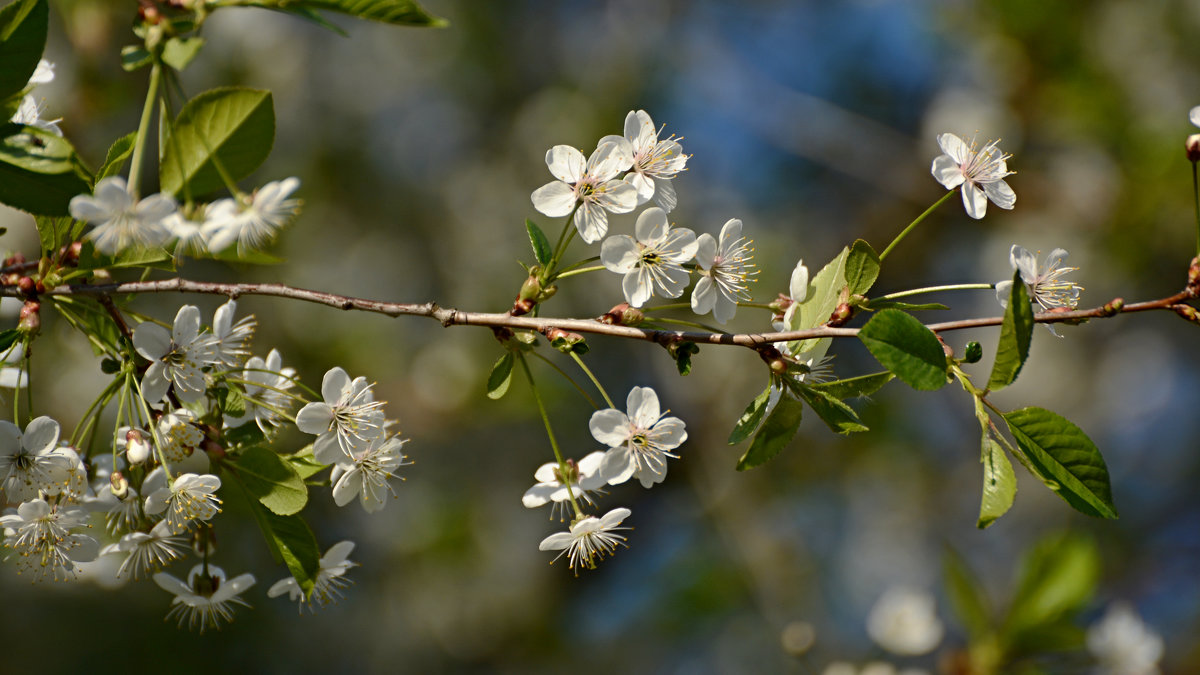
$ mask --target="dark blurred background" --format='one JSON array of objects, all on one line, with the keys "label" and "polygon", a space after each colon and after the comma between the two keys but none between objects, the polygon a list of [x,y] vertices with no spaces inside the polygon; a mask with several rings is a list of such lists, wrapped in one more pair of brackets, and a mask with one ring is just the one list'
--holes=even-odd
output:
[{"label": "dark blurred background", "polygon": [[[278,127],[273,155],[243,188],[298,175],[306,211],[272,249],[286,264],[258,269],[188,261],[181,273],[194,278],[273,281],[374,298],[497,312],[509,307],[531,256],[521,222],[534,217],[554,237],[562,224],[535,213],[528,195],[550,179],[542,157],[556,143],[590,150],[601,135],[620,132],[626,112],[643,108],[693,155],[679,179],[676,224],[714,235],[729,217],[741,218],[757,249],[756,301],[772,300],[802,257],[814,272],[857,236],[880,248],[945,191],[928,173],[941,131],[1004,141],[1018,205],[973,222],[955,197],[889,257],[876,291],[1008,278],[1008,248],[1069,249],[1086,305],[1167,296],[1182,287],[1195,243],[1190,168],[1183,155],[1188,109],[1200,101],[1200,4],[1192,2],[757,1],[495,3],[429,0],[425,7],[451,21],[447,30],[404,29],[334,17],[347,39],[290,16],[259,10],[220,10],[205,27],[206,48],[182,78],[188,95],[234,82],[273,90]],[[1021,380],[993,399],[1003,408],[1041,405],[1071,418],[1093,438],[1107,459],[1120,520],[1100,522],[1078,514],[1017,467],[1020,487],[1013,510],[986,532],[976,530],[981,473],[971,401],[955,388],[920,395],[895,382],[858,407],[871,432],[842,439],[809,418],[791,447],[764,469],[738,474],[726,434],[766,380],[759,358],[745,350],[703,348],[686,379],[659,347],[593,338],[589,362],[618,401],[634,385],[651,385],[690,433],[664,484],[648,492],[634,482],[613,488],[599,508],[630,507],[630,548],[577,578],[536,545],[562,525],[519,503],[536,467],[552,457],[526,386],[518,380],[502,402],[484,398],[484,379],[501,351],[488,331],[248,297],[238,307],[259,317],[256,354],[276,346],[312,387],[333,364],[371,379],[410,443],[397,498],[372,517],[315,489],[310,518],[323,549],[344,538],[357,541],[352,585],[341,603],[310,616],[264,592],[285,571],[273,565],[256,529],[234,503],[218,521],[218,565],[259,578],[233,624],[199,637],[162,620],[171,597],[146,580],[113,592],[86,583],[31,586],[6,565],[0,573],[7,609],[0,613],[5,672],[211,671],[230,663],[257,672],[818,672],[834,658],[863,661],[883,654],[866,636],[865,615],[885,589],[900,584],[932,590],[949,630],[940,655],[964,644],[941,587],[944,547],[959,550],[1003,608],[1020,553],[1048,531],[1090,532],[1103,554],[1103,580],[1084,623],[1114,600],[1128,600],[1167,641],[1166,672],[1200,671],[1200,518],[1195,328],[1164,312],[1064,328],[1062,340],[1039,328]],[[58,79],[38,91],[82,154],[97,165],[111,140],[136,128],[147,74],[121,71],[118,48],[131,42],[133,3],[53,1],[49,58],[58,64]],[[71,427],[105,382],[83,339],[53,324],[35,359],[36,406]],[[543,366],[559,442],[576,459],[597,448],[586,427],[591,407]],[[618,276],[605,272],[564,283],[546,313],[591,317],[622,301]],[[996,315],[1000,310],[990,290],[930,297],[955,308],[930,320]],[[878,369],[856,340],[836,344],[835,372],[845,377]],[[5,211],[4,248],[37,252],[29,218]],[[216,299],[141,297],[135,307],[168,321],[184,300],[211,312]],[[976,338],[990,355],[997,334],[983,330],[947,336],[955,350]],[[742,309],[731,326],[744,331],[767,329],[767,313]],[[815,634],[805,654],[791,654],[782,635]],[[632,233],[633,216],[614,216],[610,231]],[[938,654],[896,662],[934,669]],[[577,240],[570,257],[593,255]]]}]

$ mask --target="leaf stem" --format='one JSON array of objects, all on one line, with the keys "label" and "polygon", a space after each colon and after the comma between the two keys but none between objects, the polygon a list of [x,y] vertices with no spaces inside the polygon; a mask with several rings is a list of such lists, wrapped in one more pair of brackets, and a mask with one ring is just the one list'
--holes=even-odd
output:
[{"label": "leaf stem", "polygon": [[940,206],[949,199],[951,195],[955,194],[958,190],[950,190],[915,219],[900,233],[896,237],[879,256],[881,263],[895,247],[918,225],[928,216]]},{"label": "leaf stem", "polygon": [[880,297],[879,300],[889,300],[921,294],[955,290],[973,290],[994,289],[996,284],[988,283],[964,283],[962,284],[956,284],[926,287],[891,293]]},{"label": "leaf stem", "polygon": [[133,150],[128,185],[129,192],[136,198],[140,193],[139,182],[142,162],[146,147],[150,124],[161,80],[161,64],[156,62],[152,65],[147,94],[139,124]]},{"label": "leaf stem", "polygon": [[599,266],[594,266],[566,271],[559,273],[554,276],[555,280],[577,275],[606,269],[605,265],[597,265]]},{"label": "leaf stem", "polygon": [[[559,467],[561,475],[565,477],[570,475],[569,469],[561,453],[553,432],[549,418],[524,355],[518,352],[516,356],[529,384],[541,418],[544,424],[551,447]],[[569,499],[577,519],[583,518],[584,514],[576,499],[574,490],[569,480],[564,480],[564,484],[567,486]]]},{"label": "leaf stem", "polygon": [[555,363],[545,356],[535,351],[528,352],[543,361],[562,376],[576,388],[579,392],[594,408],[599,409],[599,405],[595,401],[582,387],[579,383]]},{"label": "leaf stem", "polygon": [[600,383],[593,373],[586,365],[577,353],[571,351],[570,355],[585,373],[600,393],[610,408],[615,408],[615,406],[604,388]]}]

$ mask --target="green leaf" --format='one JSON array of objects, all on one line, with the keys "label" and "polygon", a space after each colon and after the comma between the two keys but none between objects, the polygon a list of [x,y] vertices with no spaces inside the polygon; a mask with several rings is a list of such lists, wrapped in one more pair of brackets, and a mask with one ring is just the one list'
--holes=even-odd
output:
[{"label": "green leaf", "polygon": [[283,258],[260,250],[239,251],[237,246],[230,246],[212,255],[212,259],[233,263],[238,263],[252,265],[277,265],[287,261]]},{"label": "green leaf", "polygon": [[274,452],[266,448],[256,447],[243,451],[232,465],[244,485],[251,494],[274,514],[285,516],[300,512],[307,503],[307,489],[302,478],[293,466]]},{"label": "green leaf", "polygon": [[35,216],[35,225],[37,230],[42,251],[48,253],[56,251],[65,243],[71,240],[73,225],[77,222],[69,216],[54,217],[44,216]]},{"label": "green leaf", "polygon": [[881,300],[870,300],[863,308],[869,311],[877,311],[885,309],[895,309],[903,311],[948,310],[949,307],[940,303],[911,303],[899,301]]},{"label": "green leaf", "polygon": [[539,264],[544,265],[549,263],[553,254],[553,250],[549,241],[538,225],[531,220],[526,219],[525,223],[529,239],[536,259]]},{"label": "green leaf", "polygon": [[[827,322],[838,304],[842,289],[846,287],[845,274],[846,260],[849,254],[849,248],[843,248],[841,252],[815,275],[810,281],[805,301],[799,304],[796,312],[794,312],[787,330],[803,330],[820,326]],[[793,354],[799,354],[813,349],[820,340],[816,338],[789,343],[789,351]]]},{"label": "green leaf", "polygon": [[1033,325],[1033,313],[1024,282],[1018,270],[1014,275],[1008,303],[1005,312],[995,361],[988,383],[988,389],[993,391],[998,390],[1012,383],[1017,377],[1029,354]]},{"label": "green leaf", "polygon": [[760,423],[766,411],[772,387],[769,383],[767,388],[754,399],[750,403],[743,412],[728,438],[728,445],[734,445],[739,444],[751,436]]},{"label": "green leaf", "polygon": [[666,346],[669,353],[675,360],[678,373],[682,376],[686,376],[690,374],[692,367],[692,357],[699,353],[699,346],[690,341],[681,341],[679,342],[671,342]]},{"label": "green leaf", "polygon": [[328,469],[330,465],[320,463],[315,460],[312,455],[310,446],[307,452],[302,451],[287,457],[287,460],[301,477],[306,480],[316,474],[324,470]]},{"label": "green leaf", "polygon": [[890,309],[877,312],[860,331],[858,337],[877,360],[886,368],[915,389],[929,391],[938,389],[946,383],[947,360],[941,344],[936,335],[915,318],[901,311]]},{"label": "green leaf", "polygon": [[6,353],[20,337],[20,333],[21,332],[14,328],[0,331],[0,354]]},{"label": "green leaf", "polygon": [[774,457],[789,444],[800,426],[803,405],[785,392],[780,398],[773,410],[769,413],[745,454],[738,461],[737,470],[742,471],[760,466]]},{"label": "green leaf", "polygon": [[494,400],[502,398],[507,392],[511,383],[512,368],[514,363],[514,356],[512,352],[506,352],[495,363],[489,375],[487,383],[487,397]]},{"label": "green leaf", "polygon": [[862,424],[856,412],[848,405],[823,390],[818,390],[802,383],[795,387],[799,394],[828,426],[832,430],[841,434],[848,434],[858,432],[867,431],[868,427]]},{"label": "green leaf", "polygon": [[943,566],[946,589],[951,606],[965,628],[973,644],[990,631],[990,610],[983,587],[958,553],[952,549],[947,548],[944,557]]},{"label": "green leaf", "polygon": [[102,165],[94,178],[97,182],[105,178],[120,174],[132,152],[137,136],[136,132],[131,132],[115,141],[110,148]]},{"label": "green leaf", "polygon": [[69,202],[74,196],[91,193],[91,177],[76,155],[73,147],[64,139],[40,129],[11,123],[0,125],[0,191],[0,202],[37,215],[56,216],[67,216]]},{"label": "green leaf", "polygon": [[1009,412],[1002,415],[1023,454],[1040,479],[1075,509],[1088,515],[1110,519],[1118,517],[1113,503],[1108,472],[1100,452],[1084,432],[1068,420],[1050,411],[1035,406]]},{"label": "green leaf", "polygon": [[222,415],[226,415],[232,418],[240,418],[246,414],[246,401],[241,391],[235,387],[223,387],[215,389],[218,410]]},{"label": "green leaf", "polygon": [[877,373],[839,380],[808,385],[812,389],[822,392],[842,401],[849,398],[865,397],[872,395],[895,377],[889,370]]},{"label": "green leaf", "polygon": [[1044,538],[1023,557],[1017,590],[1004,625],[1004,634],[1016,640],[1021,633],[1041,630],[1081,610],[1094,591],[1100,572],[1099,554],[1093,541],[1083,536],[1066,534]]},{"label": "green leaf", "polygon": [[878,255],[866,241],[858,239],[851,246],[845,265],[845,279],[852,295],[861,295],[866,293],[874,284],[880,274],[880,260]]},{"label": "green leaf", "polygon": [[396,25],[420,27],[445,27],[449,22],[428,13],[417,3],[410,0],[301,0],[297,3],[286,0],[276,0],[256,4],[260,6],[283,6],[290,5],[319,10],[326,10],[350,15],[360,18]]},{"label": "green leaf", "polygon": [[122,251],[114,256],[106,256],[98,253],[92,245],[85,243],[80,254],[79,263],[79,268],[84,269],[153,268],[174,271],[174,257],[162,248],[130,248]]},{"label": "green leaf", "polygon": [[18,0],[0,9],[0,65],[0,100],[5,99],[25,89],[39,62],[46,43],[48,22],[48,6],[46,0]]},{"label": "green leaf", "polygon": [[1006,513],[1013,504],[1017,487],[1015,473],[1002,447],[993,439],[989,433],[985,432],[982,439],[981,452],[981,462],[983,466],[983,483],[980,514],[977,524],[978,529],[984,529]]},{"label": "green leaf", "polygon": [[264,534],[267,545],[276,561],[282,561],[299,584],[306,597],[311,594],[319,569],[320,552],[314,534],[304,519],[298,515],[283,516],[272,513],[257,502],[249,499],[251,510]]},{"label": "green leaf", "polygon": [[178,37],[173,37],[166,42],[163,48],[162,59],[167,65],[178,71],[184,70],[196,56],[204,43],[203,38],[197,37],[182,38]]},{"label": "green leaf", "polygon": [[268,441],[266,436],[257,424],[247,422],[236,427],[228,428],[223,431],[223,435],[227,448],[248,448],[252,446],[261,445]]},{"label": "green leaf", "polygon": [[181,111],[165,147],[160,166],[160,179],[162,192],[178,195],[186,191],[193,197],[213,192],[226,186],[216,167],[217,162],[232,181],[238,181],[253,172],[267,157],[272,147],[275,129],[272,94],[268,91],[235,87],[227,87],[207,91],[190,100]]},{"label": "green leaf", "polygon": [[88,299],[60,296],[51,296],[53,305],[68,322],[87,338],[96,356],[108,355],[118,358],[121,353],[121,334],[118,327],[114,324],[112,317],[95,302]]},{"label": "green leaf", "polygon": [[149,65],[153,62],[153,55],[143,47],[139,45],[127,45],[121,49],[121,68],[129,73]]}]

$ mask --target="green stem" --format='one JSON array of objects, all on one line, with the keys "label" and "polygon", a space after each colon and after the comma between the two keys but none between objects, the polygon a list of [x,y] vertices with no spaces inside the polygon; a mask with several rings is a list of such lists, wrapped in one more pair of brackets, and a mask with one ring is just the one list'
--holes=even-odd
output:
[{"label": "green stem", "polygon": [[597,379],[592,372],[586,365],[577,353],[571,351],[570,355],[585,373],[600,393],[610,408],[615,408],[615,406],[604,388]]},{"label": "green stem", "polygon": [[93,416],[98,416],[100,410],[107,405],[120,386],[124,381],[124,375],[120,375],[113,380],[90,405],[78,422],[70,437],[70,445],[77,448],[86,431],[84,425],[87,421],[90,427]]},{"label": "green stem", "polygon": [[[561,475],[565,477],[570,475],[569,469],[562,455],[552,430],[551,424],[543,402],[537,388],[530,369],[523,355],[518,352],[517,357],[529,384],[540,415],[546,429],[547,435],[560,471]],[[575,497],[574,491],[569,480],[565,481],[568,490],[568,494],[576,519],[582,519],[584,514]]]},{"label": "green stem", "polygon": [[577,262],[562,268],[562,272],[570,271],[589,263],[595,262],[600,260],[600,256],[593,256]]},{"label": "green stem", "polygon": [[918,225],[927,217],[940,206],[949,199],[951,195],[955,194],[959,190],[950,190],[942,197],[914,220],[889,244],[879,256],[881,263],[895,247]]},{"label": "green stem", "polygon": [[130,193],[136,197],[140,193],[138,188],[143,156],[145,151],[150,122],[153,112],[161,79],[161,64],[155,63],[152,67],[147,94],[138,128],[132,155],[128,186]]},{"label": "green stem", "polygon": [[540,359],[561,375],[576,388],[579,392],[594,408],[599,409],[599,405],[592,398],[573,378],[560,367],[552,361],[543,355],[535,351],[529,353]]},{"label": "green stem", "polygon": [[603,265],[594,266],[562,272],[555,275],[555,280],[590,272],[599,271],[607,268]]},{"label": "green stem", "polygon": [[986,283],[965,283],[963,284],[957,284],[927,287],[897,292],[882,296],[877,300],[889,300],[921,294],[954,290],[971,290],[994,289],[996,284]]},{"label": "green stem", "polygon": [[558,263],[574,235],[576,230],[574,226],[574,217],[579,207],[577,204],[567,219],[561,232],[550,261],[547,264],[540,274],[539,279],[543,285],[550,279]]}]

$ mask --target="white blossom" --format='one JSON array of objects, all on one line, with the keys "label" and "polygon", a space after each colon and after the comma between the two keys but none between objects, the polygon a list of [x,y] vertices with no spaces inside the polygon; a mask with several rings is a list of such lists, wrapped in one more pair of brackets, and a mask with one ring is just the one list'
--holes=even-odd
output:
[{"label": "white blossom", "polygon": [[888,651],[898,655],[911,656],[925,654],[934,650],[943,638],[944,628],[937,616],[935,598],[927,592],[907,587],[894,587],[885,592],[871,609],[867,619],[867,630],[872,640]]},{"label": "white blossom", "polygon": [[600,518],[592,517],[585,517],[571,524],[568,532],[559,532],[546,537],[539,545],[540,551],[558,550],[562,551],[554,560],[558,560],[564,554],[568,556],[569,566],[577,574],[580,567],[595,568],[597,562],[614,553],[618,545],[625,545],[626,536],[613,533],[617,530],[631,529],[627,527],[619,527],[620,523],[632,513],[628,508],[618,508],[610,511]]},{"label": "white blossom", "polygon": [[271,586],[267,593],[268,597],[274,598],[287,593],[290,600],[298,602],[301,609],[306,606],[312,611],[315,603],[324,606],[341,598],[341,589],[352,583],[345,575],[352,568],[359,565],[347,559],[355,545],[353,541],[342,541],[332,546],[319,560],[319,566],[311,594],[307,600],[297,580],[291,576],[282,579]]},{"label": "white blossom", "polygon": [[680,446],[687,438],[684,421],[676,417],[666,417],[660,410],[659,400],[654,390],[648,387],[634,387],[627,396],[627,414],[612,408],[596,411],[590,418],[589,427],[596,440],[610,447],[603,458],[601,471],[609,484],[616,485],[635,477],[647,488],[664,480],[667,469],[667,458],[677,458],[671,451]]},{"label": "white blossom", "polygon": [[7,559],[17,555],[17,565],[20,571],[32,573],[36,582],[50,576],[57,579],[69,578],[74,572],[75,564],[95,560],[99,550],[99,543],[89,535],[70,533],[74,529],[86,527],[87,514],[82,508],[53,506],[38,498],[21,503],[15,514],[0,516],[0,524],[9,532],[3,542],[11,551]]},{"label": "white blossom", "polygon": [[136,201],[121,177],[112,176],[101,180],[96,184],[93,195],[79,195],[72,198],[69,205],[70,214],[75,219],[92,223],[94,227],[85,238],[94,241],[96,250],[107,255],[115,255],[131,247],[147,248],[161,246],[170,238],[170,232],[164,223],[167,217],[176,212],[178,206],[171,196],[161,193]]},{"label": "white blossom", "polygon": [[601,470],[602,461],[606,453],[602,451],[596,451],[587,455],[577,463],[572,460],[566,460],[566,476],[557,462],[549,462],[542,465],[536,470],[534,477],[538,482],[526,491],[521,501],[526,508],[536,508],[549,503],[553,504],[552,518],[556,515],[561,516],[568,511],[571,497],[590,505],[595,503],[590,493],[599,491],[606,483],[606,479]]},{"label": "white blossom", "polygon": [[386,439],[381,435],[369,443],[366,448],[354,451],[348,461],[340,461],[334,467],[331,477],[333,499],[338,506],[345,506],[357,496],[363,509],[369,513],[383,509],[388,494],[396,496],[387,480],[395,477],[394,470],[407,463],[401,449],[405,441],[395,436]]},{"label": "white blossom", "polygon": [[718,323],[723,324],[734,316],[739,301],[749,301],[751,297],[748,284],[753,271],[751,242],[742,236],[742,220],[730,219],[722,227],[719,242],[706,232],[697,239],[696,261],[702,271],[701,276],[692,292],[691,305],[696,314],[705,314],[711,311]]},{"label": "white blossom", "polygon": [[534,206],[539,212],[552,217],[568,216],[575,210],[574,224],[585,242],[594,243],[604,237],[608,228],[606,211],[618,214],[631,212],[638,204],[637,188],[618,177],[620,173],[630,168],[633,160],[629,142],[619,138],[600,143],[586,162],[582,153],[574,147],[563,145],[554,146],[546,154],[547,166],[556,179],[533,192],[531,198]]},{"label": "white blossom", "polygon": [[326,464],[333,464],[350,458],[384,433],[384,413],[381,408],[384,402],[375,400],[370,383],[362,376],[352,380],[341,367],[335,367],[328,370],[323,378],[321,390],[323,401],[307,403],[296,415],[296,424],[300,431],[318,436],[313,445],[313,455],[316,461]]},{"label": "white blossom", "polygon": [[195,257],[209,253],[207,241],[203,229],[206,220],[197,221],[186,217],[182,212],[177,211],[166,218],[163,223],[169,234],[169,238],[177,242],[174,251],[176,256],[189,255]]},{"label": "white blossom", "polygon": [[154,515],[166,512],[165,521],[174,533],[180,533],[188,529],[193,521],[208,521],[219,512],[221,501],[215,494],[222,484],[217,476],[209,474],[201,475],[186,473],[177,476],[169,485],[165,485],[167,476],[159,466],[147,478],[143,488],[148,494],[144,508],[147,514]]},{"label": "white blossom", "polygon": [[233,429],[253,419],[264,433],[281,423],[283,412],[290,407],[292,398],[285,392],[295,385],[295,369],[288,367],[282,367],[282,358],[279,352],[273,349],[265,359],[255,356],[248,360],[243,371],[244,400],[245,410],[242,415],[235,417],[227,414],[224,418],[224,425]]},{"label": "white blossom", "polygon": [[[1063,266],[1068,254],[1066,250],[1059,248],[1052,250],[1043,263],[1039,264],[1034,254],[1020,246],[1014,244],[1010,252],[1010,261],[1014,270],[1019,270],[1032,300],[1045,310],[1050,310],[1060,308],[1075,309],[1079,302],[1079,297],[1083,287],[1074,282],[1062,280],[1063,276],[1079,268]],[[1012,285],[1011,279],[998,282],[995,287],[997,300],[1006,308]],[[1052,324],[1045,324],[1052,334],[1061,337]]]},{"label": "white blossom", "polygon": [[236,301],[231,299],[217,309],[214,314],[213,325],[213,335],[216,360],[230,367],[240,366],[248,354],[249,344],[254,334],[257,323],[253,314],[234,322],[237,305]]},{"label": "white blossom", "polygon": [[73,464],[68,456],[55,452],[61,430],[57,421],[43,415],[31,421],[24,433],[15,425],[7,421],[0,421],[0,486],[7,502],[24,502],[37,498],[39,493],[58,494],[68,483],[72,476]]},{"label": "white blossom", "polygon": [[62,138],[63,134],[58,125],[62,118],[50,120],[43,119],[44,102],[39,103],[32,94],[25,94],[16,112],[10,120],[11,122],[42,129]]},{"label": "white blossom", "polygon": [[1200,106],[1196,106],[1191,109],[1189,113],[1189,120],[1194,126],[1200,127]]},{"label": "white blossom", "polygon": [[1097,675],[1156,675],[1159,671],[1157,665],[1164,652],[1164,643],[1162,637],[1144,623],[1135,610],[1126,603],[1115,603],[1109,607],[1101,619],[1087,629],[1087,648],[1098,661],[1099,669]]},{"label": "white blossom", "polygon": [[614,235],[603,242],[600,259],[608,270],[623,275],[622,286],[625,298],[633,307],[640,307],[656,292],[671,298],[679,297],[687,286],[690,274],[681,266],[695,257],[698,245],[693,231],[686,228],[671,228],[665,212],[657,207],[651,207],[640,213],[635,226],[636,240],[626,235]]},{"label": "white blossom", "polygon": [[169,387],[173,384],[176,396],[184,403],[195,402],[203,398],[207,387],[207,379],[202,369],[217,362],[213,336],[200,333],[200,315],[197,307],[185,304],[177,313],[171,333],[164,328],[151,322],[143,322],[134,328],[132,338],[136,351],[151,362],[142,380],[142,394],[148,402],[157,403],[165,399]]},{"label": "white blossom", "polygon": [[28,82],[31,85],[45,84],[51,82],[55,79],[55,63],[41,58]]},{"label": "white blossom", "polygon": [[191,410],[184,408],[177,408],[166,413],[160,417],[156,424],[157,439],[161,444],[162,453],[168,463],[173,464],[182,462],[194,453],[204,440],[204,433],[195,423],[195,415]]},{"label": "white blossom", "polygon": [[137,531],[126,534],[117,542],[102,549],[100,554],[122,553],[127,555],[117,571],[117,577],[122,577],[131,572],[134,579],[141,578],[142,575],[161,568],[173,561],[182,557],[186,547],[186,538],[172,533],[167,521],[158,521],[148,532]]},{"label": "white blossom", "polygon": [[[666,212],[672,211],[677,204],[677,198],[671,179],[684,170],[688,156],[682,153],[682,148],[674,136],[661,140],[657,139],[659,131],[648,114],[643,110],[628,112],[624,124],[624,139],[629,143],[633,162],[631,169],[625,180],[637,188],[639,206],[653,199]],[[620,140],[620,136],[607,136],[601,139],[601,143]]]},{"label": "white blossom", "polygon": [[250,606],[238,595],[255,584],[255,577],[248,573],[227,581],[223,570],[213,565],[200,564],[189,572],[187,584],[167,573],[156,573],[153,578],[159,587],[175,595],[166,618],[178,616],[180,628],[186,622],[190,630],[199,627],[199,632],[232,620],[234,605]]},{"label": "white blossom", "polygon": [[267,183],[244,202],[234,198],[228,198],[212,203],[206,212],[206,222],[201,229],[210,249],[214,253],[222,251],[235,243],[239,254],[261,249],[274,238],[278,231],[287,225],[298,215],[302,201],[288,197],[300,187],[300,180],[294,176],[283,180]]},{"label": "white blossom", "polygon": [[1017,196],[1003,179],[1014,172],[1008,170],[1006,161],[1012,155],[1002,153],[996,146],[999,141],[992,141],[977,151],[973,139],[969,145],[956,135],[949,133],[942,133],[937,140],[944,154],[934,159],[931,170],[934,178],[950,191],[962,185],[962,197],[966,211],[972,218],[981,219],[985,214],[988,199],[999,207],[1005,209],[1013,209]]}]

